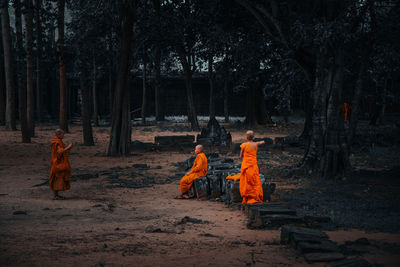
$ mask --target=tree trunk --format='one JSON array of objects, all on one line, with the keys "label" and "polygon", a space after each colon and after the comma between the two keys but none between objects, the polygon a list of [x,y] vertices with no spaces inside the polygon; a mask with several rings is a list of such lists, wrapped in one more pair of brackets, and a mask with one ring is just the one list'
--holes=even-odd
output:
[{"label": "tree trunk", "polygon": [[383,125],[384,123],[384,118],[386,106],[386,99],[388,84],[388,77],[386,77],[384,83],[380,98],[381,98],[381,104],[379,107],[377,119],[378,124]]},{"label": "tree trunk", "polygon": [[315,84],[313,90],[313,109],[312,132],[310,142],[303,161],[306,167],[307,171],[312,172],[320,177],[326,178],[332,178],[338,175],[343,175],[350,166],[350,162],[348,156],[347,140],[344,131],[344,124],[341,110],[343,83],[343,56],[342,52],[339,48],[334,55],[331,61],[328,55],[321,53],[317,55],[317,59]]},{"label": "tree trunk", "polygon": [[93,112],[93,118],[94,124],[95,126],[99,126],[99,121],[98,104],[98,96],[96,84],[96,78],[97,76],[96,67],[97,69],[96,64],[95,55],[93,51],[93,75],[92,86]]},{"label": "tree trunk", "polygon": [[109,45],[109,71],[108,75],[109,75],[108,79],[109,95],[109,109],[110,117],[113,110],[113,103],[114,99],[113,88],[113,49],[112,38],[112,34],[110,34]]},{"label": "tree trunk", "polygon": [[227,123],[229,122],[229,118],[228,101],[228,96],[229,98],[228,89],[228,79],[225,79],[224,84],[224,112],[225,122]]},{"label": "tree trunk", "polygon": [[40,16],[41,6],[41,0],[35,0],[35,12],[36,34],[36,103],[37,119],[40,123],[42,120],[42,105],[43,99],[41,85],[41,71],[42,49],[42,32]]},{"label": "tree trunk", "polygon": [[254,126],[256,125],[255,108],[256,90],[255,85],[251,85],[251,86],[252,87],[248,88],[246,96],[246,113],[245,124],[250,127]]},{"label": "tree trunk", "polygon": [[146,56],[146,52],[144,47],[143,49],[143,61],[142,80],[142,98],[141,117],[141,118],[143,125],[146,121],[147,95],[146,81],[147,77],[146,78],[147,73],[146,72],[147,67]]},{"label": "tree trunk", "polygon": [[64,53],[63,49],[64,43],[64,18],[65,0],[58,0],[57,4],[58,12],[57,23],[58,21],[58,36],[57,45],[58,49],[59,69],[59,77],[60,99],[59,122],[59,127],[68,133],[67,98],[67,91],[66,76],[66,72],[64,62]]},{"label": "tree trunk", "polygon": [[185,80],[187,95],[188,115],[188,119],[191,125],[191,129],[196,131],[200,130],[199,124],[198,122],[197,115],[194,103],[193,93],[192,84],[192,74],[186,70],[185,75]]},{"label": "tree trunk", "polygon": [[360,111],[360,103],[363,89],[364,85],[364,81],[367,67],[366,68],[367,63],[364,59],[359,66],[359,70],[358,75],[355,86],[354,96],[353,97],[351,114],[348,133],[347,140],[348,145],[350,146],[353,144],[356,131],[358,122],[358,119]]},{"label": "tree trunk", "polygon": [[15,99],[15,95],[14,80],[12,65],[13,67],[12,58],[13,60],[12,49],[11,37],[10,30],[10,25],[8,9],[8,0],[1,0],[0,5],[0,14],[1,18],[2,34],[4,54],[5,77],[6,83],[6,130],[16,130],[16,120]]},{"label": "tree trunk", "polygon": [[214,81],[213,64],[213,58],[211,55],[208,60],[208,74],[210,90],[209,93],[210,93],[209,104],[209,118],[210,120],[214,118],[215,118],[215,110],[214,91]]},{"label": "tree trunk", "polygon": [[89,146],[93,146],[94,144],[92,131],[91,120],[91,109],[90,104],[89,91],[88,86],[85,81],[85,74],[84,76],[83,71],[81,68],[80,75],[80,86],[82,101],[82,108],[81,112],[82,118],[83,133],[84,145]]},{"label": "tree trunk", "polygon": [[19,116],[21,129],[22,141],[24,143],[31,143],[31,137],[28,126],[27,121],[27,91],[24,82],[25,78],[22,72],[24,63],[23,56],[24,52],[23,45],[22,26],[21,9],[21,4],[20,0],[14,0],[15,19],[16,39],[16,56],[17,68],[16,68],[18,92],[19,104]]},{"label": "tree trunk", "polygon": [[303,131],[301,135],[300,134],[300,138],[304,140],[308,140],[310,138],[312,129],[312,125],[313,109],[312,110],[313,105],[311,95],[311,93],[309,89],[306,89],[305,93],[304,91],[305,97],[305,121]]},{"label": "tree trunk", "polygon": [[257,84],[256,88],[255,97],[255,105],[256,103],[255,110],[255,116],[257,124],[262,125],[271,124],[273,123],[271,118],[268,114],[266,109],[265,100],[264,94],[262,90],[261,84]]},{"label": "tree trunk", "polygon": [[25,7],[24,16],[25,25],[26,31],[25,29],[26,49],[26,79],[27,85],[26,83],[27,89],[27,118],[29,133],[32,138],[35,134],[35,123],[34,118],[35,110],[34,105],[35,107],[34,87],[33,80],[33,68],[32,51],[32,47],[33,39],[32,41],[33,29],[33,7],[32,0],[24,0]]},{"label": "tree trunk", "polygon": [[118,64],[119,64],[115,90],[112,118],[112,126],[109,146],[108,151],[108,156],[116,156],[129,155],[130,151],[131,135],[130,102],[129,93],[129,85],[128,87],[130,72],[131,48],[131,43],[133,31],[133,20],[136,10],[136,0],[132,3],[125,3],[122,1],[118,1],[117,3],[120,19],[120,43]]},{"label": "tree trunk", "polygon": [[155,113],[156,119],[157,121],[161,121],[165,120],[165,116],[163,108],[161,99],[163,95],[162,93],[161,74],[161,49],[158,44],[155,49],[155,59],[154,63],[155,81],[154,88],[155,86]]},{"label": "tree trunk", "polygon": [[4,58],[3,47],[1,29],[1,20],[0,22],[0,125],[4,125],[5,123],[6,107],[6,103],[5,99],[6,95],[5,78],[4,73]]}]

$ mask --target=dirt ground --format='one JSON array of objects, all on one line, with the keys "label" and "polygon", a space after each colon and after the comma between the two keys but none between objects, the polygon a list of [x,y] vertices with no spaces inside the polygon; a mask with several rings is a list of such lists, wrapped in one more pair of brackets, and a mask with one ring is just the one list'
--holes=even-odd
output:
[{"label": "dirt ground", "polygon": [[[306,266],[310,265],[294,249],[279,244],[280,230],[251,230],[246,228],[247,217],[240,211],[229,208],[223,203],[215,201],[177,200],[172,198],[179,193],[179,179],[175,163],[188,159],[194,153],[189,151],[165,152],[156,151],[143,153],[135,152],[130,157],[118,158],[106,157],[109,127],[94,127],[95,147],[82,146],[82,130],[80,126],[72,126],[64,140],[66,144],[74,141],[75,145],[70,155],[73,177],[70,190],[63,193],[67,200],[52,200],[52,193],[47,183],[50,167],[50,142],[57,125],[42,125],[37,127],[36,135],[31,144],[20,144],[20,132],[8,132],[0,127],[0,266]],[[398,231],[365,231],[361,229],[339,229],[327,232],[331,239],[340,244],[363,237],[370,241],[368,252],[359,254],[371,263],[381,266],[400,266],[400,235]],[[280,164],[286,164],[278,159],[287,154],[280,152],[271,156],[270,160],[264,158],[260,167],[267,177],[277,184],[277,195],[272,197],[272,201],[283,200],[287,192],[308,187],[309,183],[296,179],[285,179],[267,172]],[[146,142],[153,142],[156,135],[198,134],[190,131],[171,131],[168,124],[163,126],[134,126],[131,139]],[[301,133],[301,126],[290,125],[255,129],[256,135],[266,137],[285,136],[290,133],[297,134]],[[228,127],[235,142],[242,142],[244,130]],[[231,153],[225,155],[240,163],[238,155]],[[286,162],[297,159],[300,154],[292,153]],[[133,164],[147,164],[149,168],[141,169]],[[131,179],[139,182],[117,183]],[[311,264],[315,266],[325,266],[325,264]]]}]

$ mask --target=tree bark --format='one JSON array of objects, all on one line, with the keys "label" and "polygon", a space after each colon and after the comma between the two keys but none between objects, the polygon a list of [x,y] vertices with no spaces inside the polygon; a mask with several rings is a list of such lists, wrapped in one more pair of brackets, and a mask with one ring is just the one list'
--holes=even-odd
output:
[{"label": "tree bark", "polygon": [[155,91],[155,113],[156,119],[157,121],[161,121],[165,120],[165,116],[163,107],[161,99],[163,94],[162,90],[161,77],[161,49],[158,44],[157,46],[156,44],[155,53],[154,67],[155,77],[155,85],[154,83]]},{"label": "tree bark", "polygon": [[378,111],[378,116],[377,118],[378,124],[383,125],[384,123],[384,118],[386,106],[386,99],[388,84],[388,77],[385,77],[384,83],[380,98],[381,98],[381,104]]},{"label": "tree bark", "polygon": [[82,108],[81,112],[82,116],[83,136],[84,142],[83,142],[85,146],[93,146],[94,144],[91,122],[91,109],[90,104],[89,91],[88,86],[85,81],[85,76],[83,71],[81,68],[80,75],[80,87],[82,99]]},{"label": "tree bark", "polygon": [[352,108],[347,139],[347,142],[350,147],[353,144],[356,131],[358,122],[358,119],[360,111],[360,105],[362,93],[364,85],[364,80],[365,80],[367,60],[363,60],[360,65],[358,74],[355,86],[355,89],[352,104]]},{"label": "tree bark", "polygon": [[210,120],[214,118],[215,118],[215,110],[214,91],[214,81],[215,79],[213,71],[213,58],[211,55],[208,60],[208,74],[210,90],[209,93],[210,93],[209,102],[209,118]]},{"label": "tree bark", "polygon": [[4,66],[4,59],[3,46],[1,28],[1,19],[0,21],[0,125],[4,125],[5,124],[6,106],[6,89],[5,85]]},{"label": "tree bark", "polygon": [[193,93],[192,82],[192,73],[186,71],[185,74],[185,82],[187,95],[188,113],[188,119],[191,125],[191,129],[196,131],[200,130],[199,124],[197,119],[197,115],[194,103]]},{"label": "tree bark", "polygon": [[22,141],[24,143],[31,143],[31,136],[28,125],[27,120],[27,91],[24,82],[25,78],[21,70],[23,70],[24,61],[23,56],[24,52],[23,45],[22,26],[21,9],[21,4],[20,0],[14,0],[15,19],[16,39],[16,56],[17,68],[16,72],[17,76],[18,95],[19,101],[19,116],[21,129]]},{"label": "tree bark", "polygon": [[64,18],[65,0],[57,0],[58,15],[57,19],[58,29],[58,36],[57,45],[58,49],[59,69],[59,77],[60,99],[59,122],[59,127],[68,133],[68,123],[67,100],[67,94],[66,73],[64,61]]},{"label": "tree bark", "polygon": [[196,68],[194,60],[194,55],[190,55],[186,56],[182,48],[180,52],[179,50],[179,55],[182,67],[183,67],[185,83],[186,87],[187,99],[188,121],[189,121],[191,125],[191,129],[196,131],[200,129],[197,117],[197,115],[194,103],[192,83],[192,76]]},{"label": "tree bark", "polygon": [[109,42],[109,65],[108,76],[109,102],[109,107],[110,117],[113,110],[114,93],[113,92],[113,65],[114,61],[113,60],[113,50],[112,37],[112,33],[110,33]]},{"label": "tree bark", "polygon": [[35,0],[35,13],[36,35],[36,103],[37,119],[40,123],[42,120],[42,104],[43,100],[41,84],[41,72],[42,50],[42,31],[40,15],[41,7],[41,0]]},{"label": "tree bark", "polygon": [[26,64],[27,100],[27,118],[29,133],[32,138],[35,134],[35,107],[34,109],[35,103],[33,77],[33,68],[32,51],[32,47],[33,39],[32,41],[33,29],[33,7],[32,0],[24,0],[25,7],[24,18],[25,24],[26,54]]},{"label": "tree bark", "polygon": [[145,123],[146,121],[146,117],[147,99],[147,86],[146,88],[147,70],[146,53],[146,49],[147,48],[143,47],[143,61],[142,80],[142,100],[141,113],[141,117],[142,123]]},{"label": "tree bark", "polygon": [[229,95],[228,92],[228,79],[225,79],[224,84],[224,112],[225,122],[228,123],[229,121],[229,117],[228,100]]},{"label": "tree bark", "polygon": [[312,130],[310,142],[303,161],[308,172],[312,172],[320,177],[327,179],[340,175],[344,175],[350,166],[346,136],[344,132],[344,124],[341,112],[341,106],[343,99],[342,95],[343,85],[343,55],[341,49],[337,49],[331,59],[327,54],[319,53],[317,59],[317,71],[315,77],[315,84],[313,90],[313,111]]},{"label": "tree bark", "polygon": [[13,67],[12,58],[13,60],[12,49],[10,23],[9,19],[8,6],[8,0],[1,0],[0,5],[0,11],[2,30],[3,43],[4,55],[5,77],[6,83],[6,130],[10,130],[15,131],[16,129],[15,91],[14,84],[14,79],[12,65]]},{"label": "tree bark", "polygon": [[93,106],[93,118],[94,124],[95,126],[99,126],[99,122],[98,103],[98,96],[96,84],[97,71],[95,70],[97,69],[96,64],[95,55],[93,50],[93,71],[92,88]]},{"label": "tree bark", "polygon": [[136,10],[137,1],[128,2],[120,0],[117,3],[120,21],[120,43],[118,64],[119,64],[116,82],[115,93],[112,117],[112,124],[110,140],[108,151],[108,156],[124,156],[129,155],[130,151],[131,135],[130,104],[130,94],[128,85],[130,73],[131,49],[131,43],[133,32],[133,20]]}]

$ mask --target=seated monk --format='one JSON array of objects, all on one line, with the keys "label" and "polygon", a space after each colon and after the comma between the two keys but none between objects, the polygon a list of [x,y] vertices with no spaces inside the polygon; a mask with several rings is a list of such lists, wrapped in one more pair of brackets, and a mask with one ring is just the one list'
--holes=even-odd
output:
[{"label": "seated monk", "polygon": [[247,142],[240,145],[241,148],[240,157],[243,158],[241,166],[240,181],[239,187],[241,195],[243,199],[242,204],[248,204],[263,203],[263,191],[261,182],[259,174],[259,169],[257,163],[257,150],[258,146],[264,144],[264,141],[254,142],[254,131],[247,131],[246,136]]},{"label": "seated monk", "polygon": [[201,177],[206,176],[207,172],[207,159],[204,153],[203,152],[203,146],[198,144],[195,148],[196,158],[194,162],[193,166],[190,171],[186,173],[183,177],[180,182],[180,186],[179,188],[182,194],[177,196],[176,198],[179,199],[187,199],[191,197],[187,194],[192,185],[194,180],[197,178]]},{"label": "seated monk", "polygon": [[51,166],[49,182],[50,187],[52,190],[54,195],[53,198],[55,200],[66,199],[59,195],[58,192],[68,190],[70,189],[70,183],[71,169],[70,164],[68,160],[68,154],[73,146],[74,145],[70,144],[66,147],[62,140],[64,136],[64,131],[58,128],[55,133],[55,138],[51,142],[51,151],[52,149],[51,158]]}]

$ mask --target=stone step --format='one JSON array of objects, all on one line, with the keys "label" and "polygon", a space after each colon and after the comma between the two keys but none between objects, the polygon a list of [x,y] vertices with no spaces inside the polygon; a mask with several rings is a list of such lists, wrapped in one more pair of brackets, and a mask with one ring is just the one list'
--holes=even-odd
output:
[{"label": "stone step", "polygon": [[344,255],[342,253],[336,252],[328,252],[324,253],[308,253],[304,254],[304,259],[305,257],[306,261],[310,263],[315,262],[327,262],[340,260],[344,259]]},{"label": "stone step", "polygon": [[274,229],[286,224],[301,224],[305,223],[303,217],[294,215],[265,215],[260,217],[254,218],[255,219],[250,218],[248,225],[247,224],[248,228],[267,229]]},{"label": "stone step", "polygon": [[195,197],[199,199],[202,198],[207,198],[210,192],[209,185],[207,177],[198,177],[200,178],[196,178],[193,182],[193,189]]},{"label": "stone step", "polygon": [[304,241],[298,242],[296,247],[303,253],[320,252],[340,252],[340,250],[338,246],[333,242],[329,240],[325,239],[321,239],[318,241],[312,241],[314,242],[308,241]]},{"label": "stone step", "polygon": [[296,210],[291,209],[277,206],[274,207],[270,206],[271,207],[254,208],[250,208],[249,211],[248,215],[250,218],[257,219],[258,217],[262,217],[266,215],[296,215]]},{"label": "stone step", "polygon": [[297,238],[303,238],[303,240],[306,240],[306,238],[320,238],[327,239],[328,237],[325,233],[319,230],[302,227],[291,225],[283,225],[281,229],[281,244],[287,244],[291,242],[295,234]]}]

